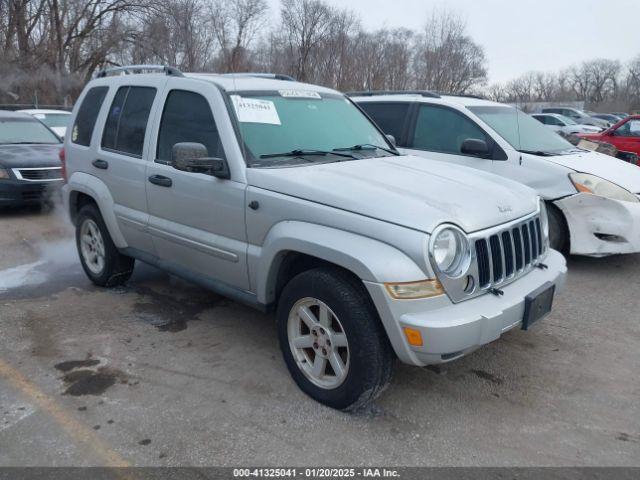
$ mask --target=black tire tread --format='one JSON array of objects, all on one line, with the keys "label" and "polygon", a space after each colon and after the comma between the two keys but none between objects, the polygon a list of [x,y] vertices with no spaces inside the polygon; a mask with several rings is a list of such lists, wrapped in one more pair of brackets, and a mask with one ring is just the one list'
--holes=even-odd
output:
[{"label": "black tire tread", "polygon": [[[134,259],[120,253],[114,243],[105,224],[97,205],[90,203],[81,208],[77,218],[76,239],[79,254],[84,271],[92,282],[98,286],[107,287],[113,287],[121,285],[128,281],[133,272],[135,263]],[[105,249],[105,268],[102,274],[98,276],[89,270],[85,265],[80,252],[80,227],[84,218],[90,218],[96,223],[102,235]]]},{"label": "black tire tread", "polygon": [[[310,383],[298,369],[289,350],[286,327],[290,306],[298,300],[294,298],[292,302],[287,301],[293,290],[300,287],[314,289],[319,285],[329,285],[332,292],[342,304],[341,308],[351,313],[349,322],[358,326],[359,338],[358,349],[367,357],[368,373],[371,377],[365,380],[362,375],[358,379],[366,383],[359,396],[346,405],[318,400],[334,408],[351,412],[360,410],[372,403],[385,389],[391,381],[395,355],[380,320],[374,305],[360,280],[348,272],[339,268],[327,266],[317,268],[300,273],[289,282],[283,291],[278,308],[278,328],[281,346],[288,367],[297,383],[304,392],[313,397],[313,390],[318,388]],[[298,379],[312,386],[306,389]],[[354,351],[353,347],[351,353],[353,359]]]},{"label": "black tire tread", "polygon": [[550,247],[566,255],[570,253],[570,235],[565,217],[559,209],[554,205],[548,202],[546,203],[549,222],[550,240],[554,238],[551,232],[555,231],[558,236],[556,241],[551,241],[550,243]]}]

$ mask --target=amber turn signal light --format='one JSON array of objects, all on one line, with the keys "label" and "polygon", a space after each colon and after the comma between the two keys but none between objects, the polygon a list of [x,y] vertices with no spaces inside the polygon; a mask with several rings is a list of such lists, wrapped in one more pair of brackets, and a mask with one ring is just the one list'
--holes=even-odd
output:
[{"label": "amber turn signal light", "polygon": [[413,346],[423,346],[423,339],[420,331],[409,327],[403,327],[403,330],[409,344]]}]

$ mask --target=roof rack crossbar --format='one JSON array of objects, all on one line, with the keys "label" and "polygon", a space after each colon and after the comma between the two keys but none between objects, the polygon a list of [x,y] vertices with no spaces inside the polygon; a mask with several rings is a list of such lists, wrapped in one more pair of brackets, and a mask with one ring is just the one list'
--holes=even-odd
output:
[{"label": "roof rack crossbar", "polygon": [[480,95],[474,94],[458,94],[442,92],[438,92],[439,95],[444,96],[456,97],[465,98],[469,98],[476,99],[485,100],[486,98]]},{"label": "roof rack crossbar", "polygon": [[284,74],[273,73],[245,72],[241,72],[237,73],[226,73],[222,75],[226,76],[247,77],[266,78],[287,81],[297,81],[294,77]]},{"label": "roof rack crossbar", "polygon": [[142,64],[140,65],[131,65],[112,67],[101,70],[96,76],[98,78],[102,78],[118,73],[130,74],[148,72],[160,71],[169,76],[176,76],[180,77],[184,76],[180,70],[174,67],[163,65],[150,65]]},{"label": "roof rack crossbar", "polygon": [[419,95],[424,97],[435,98],[440,98],[439,94],[431,91],[425,90],[379,90],[375,91],[359,91],[347,92],[346,95],[351,96],[372,96],[395,95]]}]

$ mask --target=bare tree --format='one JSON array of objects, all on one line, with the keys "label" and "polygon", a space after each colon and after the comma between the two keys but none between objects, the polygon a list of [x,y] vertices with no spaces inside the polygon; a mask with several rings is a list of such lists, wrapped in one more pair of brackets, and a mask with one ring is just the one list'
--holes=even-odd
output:
[{"label": "bare tree", "polygon": [[217,43],[221,60],[221,70],[228,72],[246,71],[249,67],[248,54],[251,43],[255,40],[256,34],[266,23],[266,15],[268,11],[268,6],[265,0],[215,0],[211,6],[209,17]]},{"label": "bare tree", "polygon": [[46,101],[62,102],[68,95],[74,95],[95,70],[107,62],[107,57],[121,47],[126,36],[124,19],[140,9],[150,0],[3,0],[2,12],[6,12],[2,21],[5,26],[0,33],[3,46],[2,61],[4,68],[12,70],[12,78],[19,82],[15,87],[19,97],[29,97],[39,89]]},{"label": "bare tree", "polygon": [[497,83],[491,85],[486,89],[485,93],[488,98],[494,101],[499,102],[508,102],[509,98],[506,89],[502,84]]},{"label": "bare tree", "polygon": [[628,63],[628,71],[625,83],[627,94],[637,101],[640,99],[640,55]]},{"label": "bare tree", "polygon": [[428,21],[423,36],[417,47],[415,62],[417,87],[452,93],[468,93],[471,89],[485,84],[487,79],[486,61],[483,49],[466,34],[466,26],[459,16],[449,11],[436,12]]},{"label": "bare tree", "polygon": [[282,0],[281,20],[283,33],[291,60],[292,72],[299,80],[304,81],[309,80],[309,72],[312,53],[329,34],[332,20],[334,16],[332,8],[320,0]]},{"label": "bare tree", "polygon": [[205,69],[213,53],[213,37],[206,23],[207,19],[204,7],[200,0],[169,0],[156,9],[149,10],[145,15],[139,29],[134,29],[130,35],[130,47],[119,55],[120,63],[158,63],[172,65],[187,71],[199,71]]},{"label": "bare tree", "polygon": [[591,84],[591,94],[589,100],[595,103],[602,103],[608,96],[613,96],[617,93],[618,79],[621,69],[621,65],[619,61],[603,59],[597,59],[585,63],[585,68],[590,72]]}]

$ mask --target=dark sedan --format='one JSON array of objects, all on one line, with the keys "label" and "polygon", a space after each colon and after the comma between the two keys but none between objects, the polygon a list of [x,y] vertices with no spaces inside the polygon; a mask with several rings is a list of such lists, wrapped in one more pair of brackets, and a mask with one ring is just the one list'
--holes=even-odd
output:
[{"label": "dark sedan", "polygon": [[20,113],[0,111],[0,206],[18,206],[32,204],[41,204],[49,200],[63,183],[62,166],[58,156],[62,145],[61,141],[54,132],[32,116]]}]

